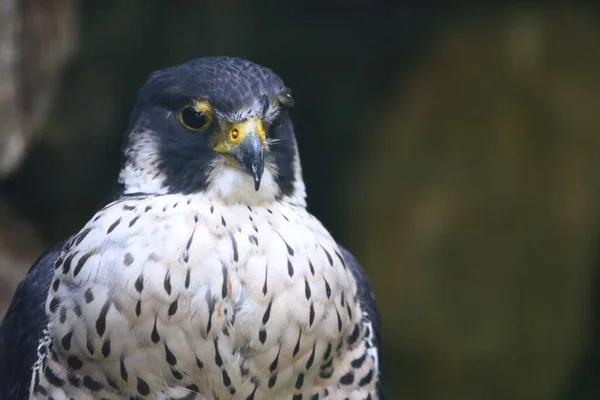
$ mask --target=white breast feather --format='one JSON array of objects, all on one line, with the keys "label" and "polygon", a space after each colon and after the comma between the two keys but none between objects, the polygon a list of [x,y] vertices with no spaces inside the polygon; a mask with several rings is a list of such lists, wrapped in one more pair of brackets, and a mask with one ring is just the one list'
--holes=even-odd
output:
[{"label": "white breast feather", "polygon": [[[194,384],[205,399],[224,398],[246,399],[254,393],[254,399],[289,399],[296,393],[297,375],[303,374],[302,394],[320,393],[332,382],[330,398],[362,399],[375,390],[373,384],[337,392],[333,389],[351,361],[365,351],[364,346],[348,350],[347,338],[362,317],[359,305],[355,303],[356,286],[350,271],[346,270],[335,242],[321,224],[303,208],[277,203],[270,207],[227,206],[204,196],[163,195],[119,201],[101,210],[63,251],[55,274],[59,283],[52,285],[47,303],[50,319],[49,329],[60,360],[47,362],[61,379],[68,380],[65,359],[71,355],[82,363],[77,373],[102,384],[101,396],[115,399],[136,396],[148,386],[147,399],[160,399],[189,391],[185,385]],[[320,377],[320,368],[327,350],[333,355],[334,374],[326,379]],[[83,389],[70,388],[69,396],[85,396]],[[361,371],[371,368],[376,361],[376,351]],[[67,351],[62,340],[71,335]],[[118,385],[118,391],[110,386],[109,379]],[[59,390],[54,393],[56,399],[65,394]],[[218,178],[233,180],[234,175]],[[215,190],[229,186],[220,184]]]}]

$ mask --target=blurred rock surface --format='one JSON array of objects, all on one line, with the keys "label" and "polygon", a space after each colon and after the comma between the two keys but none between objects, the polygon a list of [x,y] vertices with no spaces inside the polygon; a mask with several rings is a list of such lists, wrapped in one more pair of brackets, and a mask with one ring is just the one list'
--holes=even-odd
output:
[{"label": "blurred rock surface", "polygon": [[52,103],[63,69],[73,52],[77,36],[75,31],[76,9],[72,0],[4,0],[0,6],[0,122],[0,179],[5,178],[19,167],[31,143],[40,135],[42,126],[52,108]]},{"label": "blurred rock surface", "polygon": [[[0,5],[0,182],[10,178],[21,166],[31,147],[40,138],[45,123],[52,110],[56,92],[61,80],[62,73],[74,50],[77,36],[75,31],[76,9],[72,0],[3,0]],[[0,190],[0,315],[4,314],[16,286],[44,248],[36,230],[12,205],[5,190]]]}]

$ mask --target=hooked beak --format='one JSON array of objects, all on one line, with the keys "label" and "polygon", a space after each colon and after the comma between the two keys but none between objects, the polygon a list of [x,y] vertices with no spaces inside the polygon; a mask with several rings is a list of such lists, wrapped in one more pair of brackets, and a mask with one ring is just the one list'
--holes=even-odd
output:
[{"label": "hooked beak", "polygon": [[264,154],[266,146],[266,137],[262,121],[257,117],[252,117],[244,121],[232,124],[227,132],[219,136],[213,150],[234,159],[243,170],[253,178],[255,190],[259,190],[264,169]]}]

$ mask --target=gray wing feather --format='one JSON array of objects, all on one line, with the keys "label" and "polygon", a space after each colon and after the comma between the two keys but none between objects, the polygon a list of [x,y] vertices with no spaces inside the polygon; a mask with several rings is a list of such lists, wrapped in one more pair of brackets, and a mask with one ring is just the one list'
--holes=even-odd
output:
[{"label": "gray wing feather", "polygon": [[19,284],[7,313],[0,324],[0,399],[22,400],[28,398],[31,370],[37,359],[37,350],[39,341],[47,323],[47,318],[45,312],[45,302],[54,272],[54,265],[59,255],[64,242],[60,242],[45,252],[32,267],[23,281]]},{"label": "gray wing feather", "polygon": [[[373,331],[373,345],[377,348],[380,374],[382,370],[382,348],[381,325],[379,314],[374,294],[371,289],[369,279],[364,270],[354,256],[345,248],[338,244],[340,250],[347,266],[351,271],[356,281],[357,287],[357,298],[365,314],[365,318],[371,323]],[[382,379],[380,375],[378,388],[379,400],[385,400],[383,388]]]}]

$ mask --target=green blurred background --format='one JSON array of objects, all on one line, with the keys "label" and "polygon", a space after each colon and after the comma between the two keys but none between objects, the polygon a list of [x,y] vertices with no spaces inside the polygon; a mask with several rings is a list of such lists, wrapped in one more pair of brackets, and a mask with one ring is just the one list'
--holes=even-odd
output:
[{"label": "green blurred background", "polygon": [[119,147],[135,95],[151,71],[204,55],[241,55],[275,70],[293,90],[296,103],[294,116],[311,211],[324,222],[338,240],[350,248],[367,269],[378,300],[384,329],[386,380],[390,399],[600,399],[600,6],[591,2],[533,2],[500,6],[426,6],[414,1],[394,4],[381,1],[185,1],[4,0],[0,20],[0,309],[3,313],[17,283],[47,245],[80,229],[109,191],[119,169]]}]

